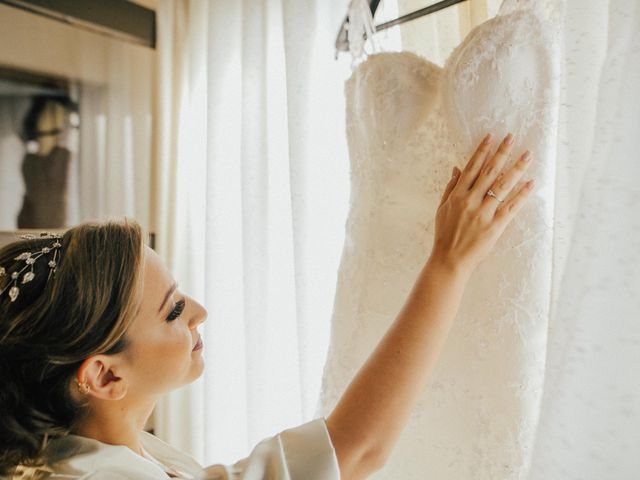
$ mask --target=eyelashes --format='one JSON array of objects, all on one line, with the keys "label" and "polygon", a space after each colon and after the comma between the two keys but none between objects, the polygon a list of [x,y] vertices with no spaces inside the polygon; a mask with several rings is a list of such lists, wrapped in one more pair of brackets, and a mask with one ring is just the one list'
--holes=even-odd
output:
[{"label": "eyelashes", "polygon": [[173,309],[169,315],[166,320],[168,321],[172,321],[176,319],[180,316],[184,309],[185,305],[185,301],[184,299],[177,301]]}]

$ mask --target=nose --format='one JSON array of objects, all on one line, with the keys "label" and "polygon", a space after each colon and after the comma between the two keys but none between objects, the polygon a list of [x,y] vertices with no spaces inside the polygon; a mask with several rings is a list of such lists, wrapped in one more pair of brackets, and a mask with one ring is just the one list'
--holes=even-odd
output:
[{"label": "nose", "polygon": [[191,300],[195,308],[194,314],[190,318],[189,323],[190,321],[189,328],[191,330],[195,330],[199,325],[205,321],[208,315],[207,311],[204,307],[194,300]]}]

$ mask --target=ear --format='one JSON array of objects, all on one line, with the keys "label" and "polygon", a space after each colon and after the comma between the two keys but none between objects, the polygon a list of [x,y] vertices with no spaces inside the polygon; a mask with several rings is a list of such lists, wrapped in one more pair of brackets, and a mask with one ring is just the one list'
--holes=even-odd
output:
[{"label": "ear", "polygon": [[120,400],[127,394],[127,383],[122,374],[123,369],[117,356],[113,355],[96,355],[85,359],[78,369],[76,378],[78,382],[86,382],[89,388],[87,395],[106,400]]}]

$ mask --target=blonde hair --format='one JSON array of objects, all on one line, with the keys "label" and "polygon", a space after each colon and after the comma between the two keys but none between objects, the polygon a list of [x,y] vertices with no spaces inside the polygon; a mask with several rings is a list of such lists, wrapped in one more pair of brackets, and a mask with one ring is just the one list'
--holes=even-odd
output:
[{"label": "blonde hair", "polygon": [[[66,231],[61,240],[60,257],[55,275],[47,280],[49,268],[46,262],[35,262],[35,278],[20,289],[20,296],[12,303],[5,293],[0,299],[0,413],[0,476],[9,472],[17,465],[40,465],[43,461],[43,453],[49,439],[67,435],[83,413],[84,406],[74,401],[70,393],[69,384],[83,360],[96,353],[115,354],[127,348],[126,330],[138,312],[142,295],[144,243],[141,228],[135,221],[125,220],[121,222],[84,223]],[[17,241],[0,249],[0,265],[6,269],[7,278],[22,265],[14,258],[24,252],[39,250],[51,243],[50,239],[35,238]]]}]

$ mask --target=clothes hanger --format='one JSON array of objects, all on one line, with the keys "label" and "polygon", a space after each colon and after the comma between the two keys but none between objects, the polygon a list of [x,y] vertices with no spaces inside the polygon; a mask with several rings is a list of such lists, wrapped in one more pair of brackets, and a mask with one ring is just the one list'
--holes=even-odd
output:
[{"label": "clothes hanger", "polygon": [[[47,102],[54,102],[59,104],[69,113],[74,112],[78,113],[78,104],[72,100],[69,96],[63,95],[38,95],[33,98],[31,105],[23,120],[22,131],[21,138],[25,141],[37,140],[39,137],[60,134],[64,130],[57,128],[46,130],[38,130],[38,120],[47,106]],[[77,128],[73,124],[72,127]]]},{"label": "clothes hanger", "polygon": [[[377,32],[436,12],[467,0],[443,0],[439,2],[410,13],[404,15],[397,18],[375,26],[375,31]],[[348,32],[349,18],[347,14],[342,24],[335,42],[336,53],[335,56],[337,58],[340,51],[349,51],[349,43]],[[369,4],[372,16],[374,17],[380,3],[380,0],[370,0]]]},{"label": "clothes hanger", "polygon": [[[77,113],[78,109],[78,104],[72,100],[68,95],[39,95],[33,97],[31,105],[23,121],[23,125],[21,137],[27,146],[27,151],[34,153],[36,149],[41,154],[50,152],[53,147],[57,144],[59,135],[63,133],[67,127],[65,119],[69,113]],[[42,128],[43,116],[48,113],[50,116],[52,104],[56,108],[62,108],[65,113],[61,119],[54,115],[52,118],[44,119],[45,128]],[[71,122],[71,128],[78,128],[77,122]],[[52,128],[47,128],[51,125]]]}]

